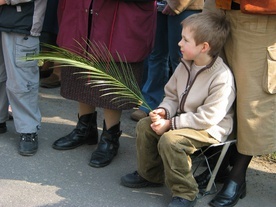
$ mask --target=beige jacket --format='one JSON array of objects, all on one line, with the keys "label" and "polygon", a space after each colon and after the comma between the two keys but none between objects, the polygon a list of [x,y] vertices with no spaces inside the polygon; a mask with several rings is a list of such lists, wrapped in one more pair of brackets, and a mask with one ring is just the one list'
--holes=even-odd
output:
[{"label": "beige jacket", "polygon": [[184,11],[185,10],[202,10],[204,5],[204,0],[167,0],[167,2],[171,9],[177,14],[178,14]]},{"label": "beige jacket", "polygon": [[178,66],[165,87],[165,98],[159,106],[159,108],[164,108],[167,114],[165,118],[171,120],[171,129],[190,128],[198,130],[205,130],[214,138],[221,142],[225,141],[232,131],[233,129],[233,118],[234,112],[232,106],[235,99],[236,93],[234,79],[233,75],[229,68],[225,65],[219,56],[214,62],[199,71],[193,81],[190,84],[190,67],[191,63],[183,60]]}]

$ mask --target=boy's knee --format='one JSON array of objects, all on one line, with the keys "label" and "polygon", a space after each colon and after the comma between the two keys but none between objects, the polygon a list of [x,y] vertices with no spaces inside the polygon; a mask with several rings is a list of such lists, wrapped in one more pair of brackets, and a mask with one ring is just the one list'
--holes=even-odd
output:
[{"label": "boy's knee", "polygon": [[158,144],[158,148],[161,149],[171,148],[172,145],[175,145],[175,140],[172,135],[168,132],[165,133],[161,136],[159,141]]},{"label": "boy's knee", "polygon": [[145,117],[147,118],[140,119],[136,126],[136,131],[138,132],[145,131],[147,129],[151,128],[150,126],[152,122],[151,121],[150,117]]}]

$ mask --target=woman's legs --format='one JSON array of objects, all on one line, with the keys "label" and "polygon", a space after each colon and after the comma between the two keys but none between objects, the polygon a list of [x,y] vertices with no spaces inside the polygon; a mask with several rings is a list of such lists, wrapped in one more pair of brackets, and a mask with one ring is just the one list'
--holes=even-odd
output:
[{"label": "woman's legs", "polygon": [[212,206],[219,207],[230,207],[235,206],[239,199],[241,198],[241,199],[245,197],[246,193],[246,172],[250,162],[252,158],[252,156],[244,155],[240,153],[237,153],[233,167],[229,175],[229,179],[225,182],[223,187],[219,193],[214,197],[209,204]]},{"label": "woman's legs", "polygon": [[237,153],[235,162],[233,167],[229,175],[229,179],[234,181],[235,182],[239,185],[243,184],[246,180],[245,181],[246,176],[246,172],[252,158],[252,156],[245,155],[238,153]]},{"label": "woman's legs", "polygon": [[93,106],[87,105],[89,104],[81,103],[79,101],[79,117],[80,117],[87,114],[94,113],[95,111],[95,107]]},{"label": "woman's legs", "polygon": [[119,147],[119,138],[122,132],[120,129],[120,125],[121,111],[117,110],[104,109],[104,113],[103,130],[101,137],[96,150],[92,153],[91,159],[89,164],[90,166],[100,168],[98,167],[103,167],[110,164],[113,159],[117,154]]},{"label": "woman's legs", "polygon": [[60,150],[64,150],[73,149],[86,143],[89,144],[97,144],[98,140],[97,119],[97,112],[95,111],[95,107],[82,103],[79,103],[78,123],[71,133],[65,136],[60,138],[53,143],[52,147],[55,149]]},{"label": "woman's legs", "polygon": [[[119,138],[121,134],[120,125],[120,120],[122,111],[118,110],[104,109],[103,131],[99,142],[97,148],[93,153],[89,165],[96,167],[103,167],[111,163],[111,162],[116,155],[118,151],[119,145]],[[79,119],[76,128],[69,134],[55,141],[52,145],[54,149],[61,150],[66,150],[75,148],[85,143],[90,144],[97,144],[98,140],[97,120],[97,116],[96,107],[83,103],[79,103]]]},{"label": "woman's legs", "polygon": [[106,128],[107,129],[108,129],[117,124],[119,124],[122,112],[123,111],[117,110],[104,109],[104,117]]}]

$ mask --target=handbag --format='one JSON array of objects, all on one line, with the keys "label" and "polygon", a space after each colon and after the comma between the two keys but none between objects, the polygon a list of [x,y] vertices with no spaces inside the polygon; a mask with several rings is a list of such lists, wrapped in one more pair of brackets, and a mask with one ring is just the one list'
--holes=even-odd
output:
[{"label": "handbag", "polygon": [[276,0],[240,0],[240,8],[241,12],[249,14],[276,14]]}]

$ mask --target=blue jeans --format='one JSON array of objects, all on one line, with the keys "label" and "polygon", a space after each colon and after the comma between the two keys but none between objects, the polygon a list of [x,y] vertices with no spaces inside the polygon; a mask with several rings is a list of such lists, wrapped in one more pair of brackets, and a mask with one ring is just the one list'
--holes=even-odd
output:
[{"label": "blue jeans", "polygon": [[[180,47],[179,49],[178,43],[181,39],[182,26],[181,25],[182,20],[192,14],[197,13],[202,11],[187,10],[178,15],[172,16],[165,15],[158,11],[157,18],[157,24],[155,40],[154,47],[151,53],[148,58],[147,78],[142,88],[142,93],[144,97],[146,102],[152,110],[156,108],[160,103],[163,99],[164,95],[164,87],[168,80],[170,72],[173,72],[179,63],[181,56]],[[150,111],[143,107],[139,108],[147,113]]]}]

